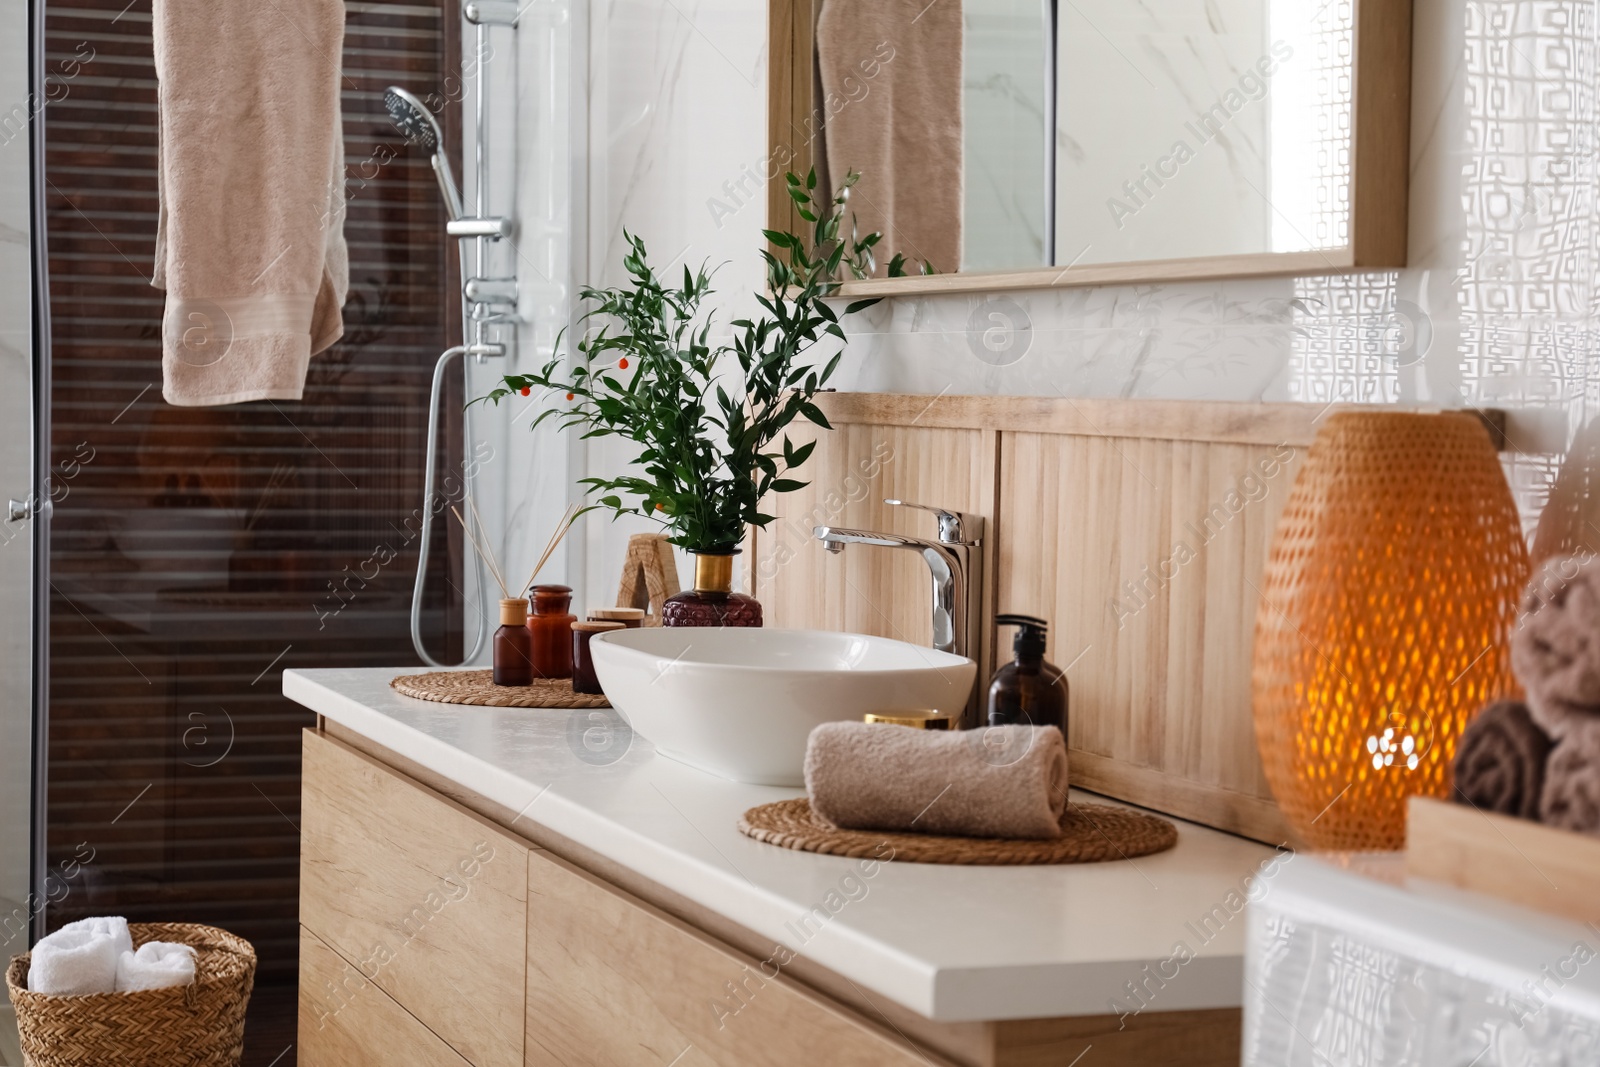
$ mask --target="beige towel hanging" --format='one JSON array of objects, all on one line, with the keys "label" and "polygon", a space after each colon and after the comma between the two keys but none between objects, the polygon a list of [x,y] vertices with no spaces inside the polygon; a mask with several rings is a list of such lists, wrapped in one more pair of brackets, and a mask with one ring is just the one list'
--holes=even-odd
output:
[{"label": "beige towel hanging", "polygon": [[[880,277],[895,251],[905,255],[909,274],[928,262],[941,274],[959,270],[962,242],[963,164],[963,7],[958,0],[825,0],[816,31],[828,176],[837,186],[851,169],[863,174],[850,200],[861,232],[882,231],[885,236],[877,251]],[[876,69],[875,77],[863,77],[863,69]]]},{"label": "beige towel hanging", "polygon": [[343,233],[345,211],[343,138],[340,103],[344,10],[343,0],[154,0],[153,33],[159,88],[161,209],[153,284],[168,291],[163,328],[163,396],[174,406],[206,406],[301,397],[310,357],[337,341],[343,332],[341,309],[348,290],[348,256]]}]

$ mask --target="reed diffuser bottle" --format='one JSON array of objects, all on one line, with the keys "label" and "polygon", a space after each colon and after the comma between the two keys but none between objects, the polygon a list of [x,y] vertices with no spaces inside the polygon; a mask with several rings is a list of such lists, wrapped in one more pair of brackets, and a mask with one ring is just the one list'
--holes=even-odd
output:
[{"label": "reed diffuser bottle", "polygon": [[530,636],[526,624],[527,602],[519,598],[507,598],[499,601],[501,625],[493,636],[492,655],[492,681],[497,686],[529,686],[533,680],[533,667],[530,650]]}]

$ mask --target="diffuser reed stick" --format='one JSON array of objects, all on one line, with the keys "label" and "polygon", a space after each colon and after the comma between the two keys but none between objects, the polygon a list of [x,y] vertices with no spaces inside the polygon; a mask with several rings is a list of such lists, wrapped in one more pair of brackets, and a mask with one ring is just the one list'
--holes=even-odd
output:
[{"label": "diffuser reed stick", "polygon": [[496,578],[503,590],[508,590],[503,578],[503,574],[491,548],[493,542],[477,508],[473,497],[469,495],[465,497],[468,515],[475,527],[477,536],[480,542],[486,549],[490,549],[488,556],[489,563],[495,574]]},{"label": "diffuser reed stick", "polygon": [[581,505],[574,503],[568,506],[532,571],[523,590],[531,589],[539,572],[559,545],[570,528],[584,509]]},{"label": "diffuser reed stick", "polygon": [[460,512],[453,504],[450,509],[462,526],[465,537],[476,553],[495,579],[502,592],[502,599],[510,599],[504,580],[500,573],[498,566],[491,551],[480,544]]}]

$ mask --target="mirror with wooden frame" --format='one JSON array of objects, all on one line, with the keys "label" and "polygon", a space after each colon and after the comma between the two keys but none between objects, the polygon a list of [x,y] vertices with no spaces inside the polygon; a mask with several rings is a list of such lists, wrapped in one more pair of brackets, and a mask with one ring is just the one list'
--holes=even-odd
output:
[{"label": "mirror with wooden frame", "polygon": [[875,277],[847,284],[846,295],[1029,288],[1338,272],[1404,266],[1406,257],[1411,0],[1167,0],[1155,5],[1117,0],[771,0],[768,193],[769,225],[804,233],[783,176],[815,168],[823,190],[861,173],[849,202],[861,232],[882,231]]}]

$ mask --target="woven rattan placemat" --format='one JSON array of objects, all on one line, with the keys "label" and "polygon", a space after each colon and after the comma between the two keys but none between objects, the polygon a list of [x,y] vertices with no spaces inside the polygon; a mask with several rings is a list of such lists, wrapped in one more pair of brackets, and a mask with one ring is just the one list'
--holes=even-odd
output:
[{"label": "woven rattan placemat", "polygon": [[445,703],[506,707],[551,708],[562,709],[611,707],[604,695],[577,694],[568,679],[536,680],[531,686],[519,687],[493,685],[491,669],[468,671],[441,671],[395,677],[390,684],[397,692],[414,698]]},{"label": "woven rattan placemat", "polygon": [[1117,807],[1095,804],[1071,804],[1062,819],[1063,837],[1053,840],[994,839],[834,829],[818,820],[805,797],[758,806],[745,812],[738,825],[741,832],[758,840],[783,847],[826,854],[912,862],[972,865],[1019,865],[1089,863],[1132,858],[1167,850],[1177,842],[1177,828],[1165,819]]}]

